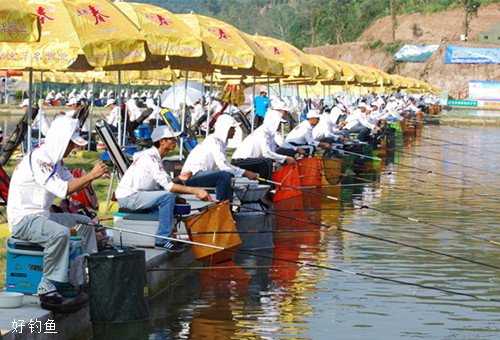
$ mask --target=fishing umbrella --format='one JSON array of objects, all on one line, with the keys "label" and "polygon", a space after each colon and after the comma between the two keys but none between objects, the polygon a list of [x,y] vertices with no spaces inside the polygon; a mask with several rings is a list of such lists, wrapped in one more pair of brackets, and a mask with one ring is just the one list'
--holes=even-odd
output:
[{"label": "fishing umbrella", "polygon": [[[43,34],[39,42],[27,43],[0,43],[0,69],[28,69],[31,76],[33,70],[89,70],[95,67],[106,67],[143,62],[149,59],[144,37],[136,26],[132,23],[111,3],[105,0],[29,0],[28,4],[34,13],[38,14],[43,30]],[[32,81],[30,81],[29,92],[32,93]],[[28,147],[30,147],[30,133],[28,133]],[[30,95],[30,110],[32,104]]]},{"label": "fishing umbrella", "polygon": [[194,14],[180,14],[176,16],[181,19],[190,27],[192,34],[203,41],[204,53],[200,58],[189,58],[170,57],[170,64],[173,69],[187,69],[210,73],[219,68],[222,73],[228,73],[258,75],[271,73],[274,74],[282,74],[283,70],[278,60],[274,58],[270,58],[264,54],[248,36],[231,25],[216,19]]},{"label": "fishing umbrella", "polygon": [[28,5],[26,0],[11,0],[0,2],[0,42],[34,42],[40,40],[40,30],[38,17],[37,13],[33,13]]},{"label": "fishing umbrella", "polygon": [[194,103],[202,98],[203,94],[200,84],[197,84],[192,82],[188,84],[187,89],[182,83],[175,84],[162,94],[161,99],[161,106],[166,107],[172,110],[178,110],[185,106],[194,106]]},{"label": "fishing umbrella", "polygon": [[156,6],[140,3],[116,2],[115,4],[134,24],[140,28],[147,40],[148,46],[151,53],[157,55],[185,57],[183,58],[201,57],[203,54],[203,45],[201,39],[192,33],[192,29],[188,26],[178,17],[165,9]]},{"label": "fishing umbrella", "polygon": [[307,55],[292,45],[283,41],[273,38],[256,35],[251,36],[251,38],[256,44],[268,50],[268,53],[272,53],[275,59],[281,62],[283,66],[283,73],[285,76],[306,77],[316,77],[319,73],[317,65],[309,59]]}]

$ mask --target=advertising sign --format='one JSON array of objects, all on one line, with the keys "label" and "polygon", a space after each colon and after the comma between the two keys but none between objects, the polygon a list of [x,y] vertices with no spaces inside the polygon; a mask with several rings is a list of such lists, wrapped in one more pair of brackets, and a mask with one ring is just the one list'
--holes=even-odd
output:
[{"label": "advertising sign", "polygon": [[446,49],[445,60],[445,64],[500,64],[500,48],[478,48],[448,45]]},{"label": "advertising sign", "polygon": [[421,46],[417,45],[404,45],[393,57],[394,60],[404,62],[426,62],[439,47],[439,45],[425,45]]},{"label": "advertising sign", "polygon": [[469,98],[476,100],[493,101],[500,101],[500,82],[494,81],[486,81],[471,80],[469,83]]}]

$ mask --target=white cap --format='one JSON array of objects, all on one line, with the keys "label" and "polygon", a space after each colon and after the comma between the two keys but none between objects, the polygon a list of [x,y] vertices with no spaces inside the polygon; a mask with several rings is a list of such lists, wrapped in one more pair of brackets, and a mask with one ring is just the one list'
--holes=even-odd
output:
[{"label": "white cap", "polygon": [[72,97],[71,100],[70,98],[67,104],[67,106],[75,105],[78,104],[78,99],[76,97]]},{"label": "white cap", "polygon": [[275,102],[274,101],[272,108],[275,110],[281,110],[289,112],[292,110],[288,107],[286,105],[283,101],[279,100]]},{"label": "white cap", "polygon": [[215,125],[215,129],[218,129],[219,126],[226,126],[233,127],[237,127],[242,123],[237,122],[233,117],[227,114],[223,114],[217,118]]},{"label": "white cap", "polygon": [[74,132],[74,133],[71,137],[71,141],[75,143],[75,144],[79,146],[83,146],[87,145],[88,142],[83,138],[79,135],[79,131],[78,130]]},{"label": "white cap", "polygon": [[309,112],[308,112],[306,117],[307,119],[314,118],[321,118],[321,114],[320,114],[319,110],[309,110]]},{"label": "white cap", "polygon": [[116,103],[116,100],[112,98],[111,98],[107,100],[105,107],[107,107],[111,105]]},{"label": "white cap", "polygon": [[28,106],[29,106],[29,99],[27,98],[26,99],[25,98],[19,106],[21,107]]},{"label": "white cap", "polygon": [[359,108],[366,108],[364,109],[368,108],[367,104],[363,102],[361,102],[356,106]]},{"label": "white cap", "polygon": [[392,96],[388,98],[389,101],[393,101],[397,99],[393,96]]},{"label": "white cap", "polygon": [[138,92],[134,93],[131,97],[133,99],[138,99],[139,97],[140,96],[136,93]]},{"label": "white cap", "polygon": [[151,135],[151,138],[153,142],[155,142],[165,138],[170,138],[177,137],[182,133],[180,132],[175,132],[169,127],[165,125],[166,126],[160,126],[154,129]]},{"label": "white cap", "polygon": [[263,86],[264,87],[260,87],[260,89],[259,93],[266,92],[264,93],[268,93],[268,92],[267,88]]}]

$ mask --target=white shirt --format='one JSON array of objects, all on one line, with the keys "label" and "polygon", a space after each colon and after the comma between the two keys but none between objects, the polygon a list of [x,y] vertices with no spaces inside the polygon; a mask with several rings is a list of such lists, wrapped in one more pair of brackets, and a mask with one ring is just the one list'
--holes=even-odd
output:
[{"label": "white shirt", "polygon": [[363,115],[365,115],[358,109],[356,109],[353,111],[348,115],[347,116],[345,120],[346,124],[343,129],[345,130],[349,130],[362,122],[359,121],[361,120]]},{"label": "white shirt", "polygon": [[30,154],[25,156],[14,172],[10,182],[9,195],[9,199],[7,210],[9,229],[12,233],[12,226],[17,224],[21,221],[23,217],[31,215],[39,215],[50,216],[49,208],[56,197],[64,198],[67,194],[68,185],[68,181],[73,179],[72,175],[66,168],[61,161],[53,164],[44,149],[39,148],[32,151],[31,156],[31,167],[30,164]]},{"label": "white shirt", "polygon": [[[308,120],[304,120],[291,131],[289,133],[285,139],[286,142],[301,145],[318,145],[320,142],[315,141],[312,134],[313,127]],[[323,119],[323,117],[319,120]]]},{"label": "white shirt", "polygon": [[115,106],[106,117],[106,122],[110,125],[115,127],[119,126],[118,125],[120,114],[120,108],[119,106]]},{"label": "white shirt", "polygon": [[281,113],[273,110],[268,110],[263,124],[242,141],[233,154],[233,159],[259,158],[263,157],[266,158],[270,158],[278,162],[282,163],[286,160],[286,156],[278,154],[275,151],[277,143],[275,139],[281,119]]},{"label": "white shirt", "polygon": [[329,114],[324,112],[318,124],[313,128],[312,133],[313,138],[318,141],[324,138],[332,137],[338,140],[338,136],[334,133],[339,131],[337,122],[339,118],[343,113],[338,107],[334,107]]},{"label": "white shirt", "polygon": [[116,198],[122,198],[127,197],[137,192],[144,191],[156,191],[162,188],[167,191],[170,191],[174,184],[165,170],[159,153],[157,147],[153,147],[144,151],[134,154],[134,160],[132,164],[125,173],[119,183],[115,193]]},{"label": "white shirt", "polygon": [[212,170],[217,166],[219,170],[226,171],[238,177],[242,176],[245,170],[230,164],[227,160],[225,154],[227,143],[217,138],[213,135],[210,135],[202,142],[195,147],[188,156],[182,169],[182,172],[191,171],[193,176],[200,171],[208,171]]}]

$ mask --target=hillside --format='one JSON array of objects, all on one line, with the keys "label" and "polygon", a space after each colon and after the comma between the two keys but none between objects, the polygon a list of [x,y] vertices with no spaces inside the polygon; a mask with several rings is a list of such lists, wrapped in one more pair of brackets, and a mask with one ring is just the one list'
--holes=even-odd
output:
[{"label": "hillside", "polygon": [[[477,17],[473,17],[470,25],[469,40],[465,43],[458,41],[462,30],[463,13],[459,10],[453,10],[437,13],[413,14],[398,16],[398,27],[396,32],[397,46],[390,46],[391,33],[391,17],[384,17],[372,23],[355,42],[336,45],[326,45],[318,47],[306,48],[306,52],[319,54],[336,59],[366,65],[372,65],[384,70],[394,72],[419,79],[440,87],[455,97],[463,97],[467,95],[468,80],[495,80],[500,81],[500,65],[456,65],[444,64],[444,55],[447,44],[480,47],[499,47],[500,43],[496,45],[491,44],[485,45],[477,43],[478,35],[500,22],[500,3],[480,7]],[[425,63],[396,63],[392,61],[393,51],[398,49],[405,44],[414,44],[419,45],[440,44],[439,50]],[[419,29],[415,35],[415,28]]]}]

